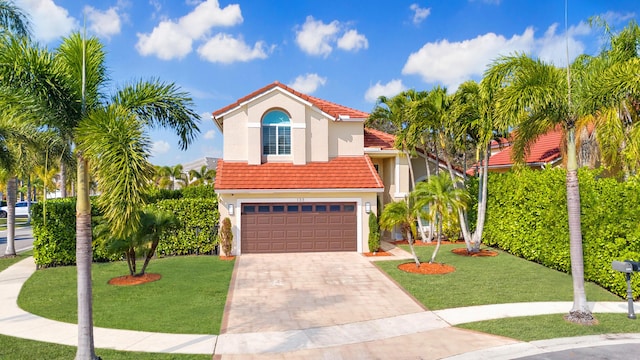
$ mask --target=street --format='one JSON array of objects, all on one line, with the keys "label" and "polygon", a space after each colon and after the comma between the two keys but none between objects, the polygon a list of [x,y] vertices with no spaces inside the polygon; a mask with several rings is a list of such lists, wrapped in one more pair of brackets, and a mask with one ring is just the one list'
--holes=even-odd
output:
[{"label": "street", "polygon": [[[31,226],[26,227],[22,227],[16,228],[15,233],[15,248],[17,253],[28,250],[32,248],[33,241],[32,230]],[[2,230],[0,233],[0,256],[3,256],[5,253],[7,242],[7,230]]]}]

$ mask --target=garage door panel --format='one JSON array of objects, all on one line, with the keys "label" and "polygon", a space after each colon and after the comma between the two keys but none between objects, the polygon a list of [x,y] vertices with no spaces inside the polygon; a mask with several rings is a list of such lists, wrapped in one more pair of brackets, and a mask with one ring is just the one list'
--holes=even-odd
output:
[{"label": "garage door panel", "polygon": [[[341,251],[357,251],[357,221],[354,203],[279,203],[277,204],[243,204],[241,215],[241,253],[294,252]],[[245,213],[245,206],[250,208]]]}]

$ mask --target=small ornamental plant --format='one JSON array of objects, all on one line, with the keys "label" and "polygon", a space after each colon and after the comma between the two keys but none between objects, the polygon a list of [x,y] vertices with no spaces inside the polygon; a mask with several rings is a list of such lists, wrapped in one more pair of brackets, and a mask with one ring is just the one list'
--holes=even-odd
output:
[{"label": "small ornamental plant", "polygon": [[222,253],[226,256],[231,256],[231,252],[233,240],[233,236],[231,228],[231,222],[229,218],[225,217],[222,222],[219,238],[219,242],[222,250]]},{"label": "small ornamental plant", "polygon": [[379,250],[380,246],[380,231],[378,221],[376,215],[373,213],[369,213],[369,231],[368,244],[370,252],[375,253]]}]

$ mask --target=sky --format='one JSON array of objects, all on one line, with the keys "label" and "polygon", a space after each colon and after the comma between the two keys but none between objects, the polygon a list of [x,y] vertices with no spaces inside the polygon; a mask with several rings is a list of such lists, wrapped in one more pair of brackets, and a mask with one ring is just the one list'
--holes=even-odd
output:
[{"label": "sky", "polygon": [[87,34],[101,39],[107,52],[107,66],[111,75],[108,92],[113,93],[119,87],[140,80],[158,79],[176,84],[192,96],[196,111],[201,114],[199,138],[185,151],[181,152],[175,132],[155,129],[149,132],[153,145],[150,161],[157,165],[172,165],[196,161],[205,157],[222,157],[222,136],[211,119],[211,113],[272,82],[279,81],[303,93],[367,112],[373,109],[378,95],[392,96],[406,89],[429,90],[436,86],[445,86],[451,93],[465,80],[480,80],[488,65],[500,55],[525,53],[560,66],[566,66],[566,45],[568,37],[570,60],[579,54],[595,54],[602,49],[604,38],[602,28],[592,28],[587,21],[593,16],[603,17],[614,30],[623,28],[630,20],[638,20],[639,0],[566,0],[568,10],[565,24],[565,0],[415,0],[411,1],[347,0],[112,0],[90,1],[66,0],[13,0],[30,16],[35,39],[42,45],[55,50],[63,37],[86,26]]}]

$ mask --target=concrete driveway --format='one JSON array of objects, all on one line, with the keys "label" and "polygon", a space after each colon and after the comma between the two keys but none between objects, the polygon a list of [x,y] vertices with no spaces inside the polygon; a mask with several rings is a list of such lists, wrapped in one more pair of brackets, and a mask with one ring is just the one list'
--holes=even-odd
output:
[{"label": "concrete driveway", "polygon": [[305,253],[292,254],[243,255],[237,258],[220,334],[214,353],[214,359],[302,359],[315,358],[348,359],[438,359],[468,351],[512,343],[514,340],[454,328],[433,313],[426,310],[373,265],[367,258],[355,253]]}]

